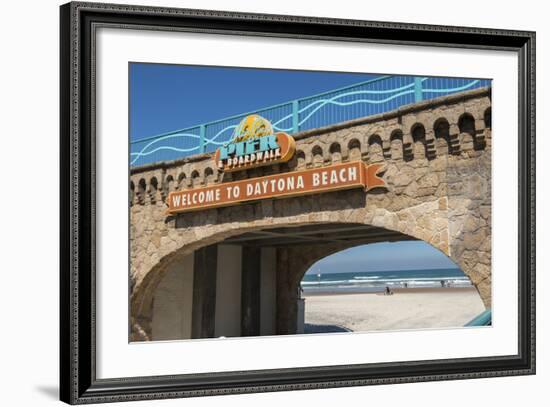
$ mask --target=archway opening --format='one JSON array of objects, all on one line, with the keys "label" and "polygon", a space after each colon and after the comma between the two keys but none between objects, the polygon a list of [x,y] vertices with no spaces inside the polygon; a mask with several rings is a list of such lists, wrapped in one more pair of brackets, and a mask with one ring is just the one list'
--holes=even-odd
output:
[{"label": "archway opening", "polygon": [[[391,329],[427,328],[464,325],[453,312],[463,304],[462,319],[472,318],[484,309],[482,301],[468,278],[441,252],[409,235],[372,225],[351,223],[320,223],[252,229],[223,236],[214,243],[197,247],[163,266],[161,275],[149,289],[152,294],[151,331],[149,340],[163,340],[271,335]],[[417,315],[407,314],[408,308],[421,307]],[[327,306],[331,301],[347,305],[343,308]],[[384,299],[383,294],[387,285],[393,294]],[[426,262],[428,249],[435,259]],[[388,272],[385,280],[374,273]],[[322,318],[318,313],[335,308]],[[371,320],[373,315],[387,323]],[[408,276],[404,272],[403,264],[407,265]],[[384,258],[387,267],[379,266]],[[433,320],[442,314],[446,319]],[[375,300],[374,306],[369,305],[370,298]],[[350,300],[358,300],[356,307]]]},{"label": "archway opening", "polygon": [[324,333],[357,331],[361,332],[389,330],[444,328],[462,327],[484,311],[485,307],[471,280],[450,258],[432,246],[420,240],[409,241],[385,242],[360,245],[331,254],[315,262],[305,273],[300,285],[303,307],[301,319],[304,333]]}]

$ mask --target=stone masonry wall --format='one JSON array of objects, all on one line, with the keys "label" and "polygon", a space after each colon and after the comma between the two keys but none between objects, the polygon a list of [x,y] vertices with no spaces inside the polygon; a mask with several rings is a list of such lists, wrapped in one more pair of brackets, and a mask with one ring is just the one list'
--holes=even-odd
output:
[{"label": "stone masonry wall", "polygon": [[[396,231],[425,241],[447,255],[471,278],[487,307],[491,302],[491,159],[490,89],[481,89],[403,107],[392,112],[301,133],[295,135],[297,150],[294,158],[288,163],[233,173],[218,173],[212,155],[206,154],[174,162],[160,163],[132,169],[129,193],[130,217],[130,254],[132,335],[134,340],[149,340],[153,293],[167,266],[200,247],[223,241],[228,237],[264,228],[334,222],[368,224]],[[367,192],[351,190],[277,200],[268,200],[235,206],[167,216],[165,200],[170,191],[271,174],[324,166],[351,160],[362,160],[368,163],[386,163],[384,177],[388,190]],[[303,273],[300,255],[289,250],[280,253],[288,264]],[[278,286],[286,279],[293,281],[302,276],[278,276]],[[312,262],[327,255],[315,252],[306,260]]]}]

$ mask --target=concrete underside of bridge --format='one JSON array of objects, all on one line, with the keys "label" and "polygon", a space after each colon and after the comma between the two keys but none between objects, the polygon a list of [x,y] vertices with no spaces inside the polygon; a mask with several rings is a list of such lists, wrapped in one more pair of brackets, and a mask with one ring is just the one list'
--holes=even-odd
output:
[{"label": "concrete underside of bridge", "polygon": [[151,340],[160,340],[217,337],[272,335],[297,333],[298,324],[299,284],[308,268],[319,259],[344,249],[370,243],[415,240],[401,233],[367,225],[330,223],[293,227],[265,229],[229,238],[222,242],[201,248],[177,262],[172,263],[169,270],[155,290],[152,314]]},{"label": "concrete underside of bridge", "polygon": [[[491,154],[490,89],[481,89],[412,105],[384,114],[296,134],[296,155],[288,163],[232,173],[219,173],[209,154],[132,169],[130,179],[130,220],[131,340],[140,341],[166,337],[175,333],[160,332],[154,316],[159,307],[179,316],[181,337],[198,337],[227,335],[284,334],[295,332],[297,287],[304,272],[315,261],[343,248],[376,241],[418,239],[430,244],[453,260],[472,281],[486,306],[491,305]],[[367,192],[357,189],[281,199],[271,199],[232,206],[166,216],[166,196],[172,191],[312,168],[329,167],[333,164],[355,160],[386,165],[383,177],[388,188]],[[232,291],[240,301],[230,303],[221,293]],[[221,311],[232,313],[231,322],[224,325]],[[183,318],[182,309],[191,314]],[[170,308],[177,301],[179,309]]]}]

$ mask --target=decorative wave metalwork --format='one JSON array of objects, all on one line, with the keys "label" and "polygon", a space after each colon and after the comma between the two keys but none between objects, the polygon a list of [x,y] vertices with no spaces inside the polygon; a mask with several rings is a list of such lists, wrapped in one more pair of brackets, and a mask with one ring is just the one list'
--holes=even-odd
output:
[{"label": "decorative wave metalwork", "polygon": [[252,114],[258,114],[270,120],[274,130],[291,133],[329,125],[344,121],[389,111],[410,103],[490,85],[490,80],[399,76],[385,76],[375,79],[316,95],[228,118],[131,142],[130,165],[137,166],[159,161],[171,160],[205,152],[210,152],[233,139],[243,118]]}]

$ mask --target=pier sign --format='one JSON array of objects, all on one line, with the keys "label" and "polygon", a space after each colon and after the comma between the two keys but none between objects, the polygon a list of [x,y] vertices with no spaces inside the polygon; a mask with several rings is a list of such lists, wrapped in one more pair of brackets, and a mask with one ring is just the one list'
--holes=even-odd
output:
[{"label": "pier sign", "polygon": [[246,117],[239,123],[235,130],[231,141],[217,149],[215,154],[214,159],[219,170],[228,172],[248,169],[250,168],[289,161],[295,153],[295,142],[293,137],[283,132],[274,133],[273,127],[269,121],[258,115],[254,114]]},{"label": "pier sign", "polygon": [[331,166],[254,178],[245,180],[231,182],[199,188],[191,188],[186,190],[171,192],[167,200],[168,206],[167,213],[172,214],[233,205],[241,203],[272,198],[281,198],[355,188],[362,188],[366,191],[379,187],[386,187],[385,181],[377,175],[383,168],[382,164],[367,165],[361,161],[356,161]]}]

